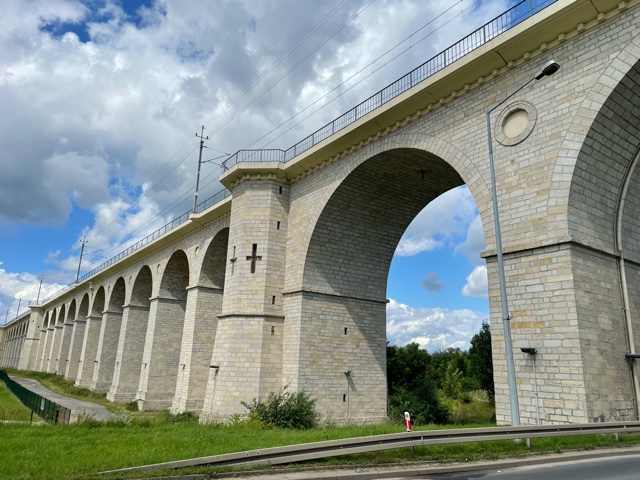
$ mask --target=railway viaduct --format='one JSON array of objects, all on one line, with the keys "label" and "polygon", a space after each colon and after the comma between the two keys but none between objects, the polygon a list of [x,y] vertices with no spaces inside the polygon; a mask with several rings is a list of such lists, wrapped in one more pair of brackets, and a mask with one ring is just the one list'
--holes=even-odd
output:
[{"label": "railway viaduct", "polygon": [[[387,275],[394,251],[408,224],[426,204],[447,190],[466,183],[478,206],[486,245],[498,423],[510,423],[510,417],[484,112],[534,76],[551,57],[561,65],[559,73],[531,84],[494,113],[493,135],[498,199],[522,424],[536,423],[535,387],[543,424],[636,418],[638,395],[633,356],[640,329],[640,177],[637,166],[640,137],[640,8],[637,1],[585,0],[525,1],[287,151],[241,151],[228,161],[220,180],[228,191],[215,201],[134,247],[2,329],[2,365],[56,373],[120,402],[137,401],[142,409],[192,410],[214,420],[244,411],[240,403],[287,386],[312,394],[323,417],[337,421],[372,422],[386,416],[385,316]],[[532,361],[519,348],[537,348],[535,386]]]}]

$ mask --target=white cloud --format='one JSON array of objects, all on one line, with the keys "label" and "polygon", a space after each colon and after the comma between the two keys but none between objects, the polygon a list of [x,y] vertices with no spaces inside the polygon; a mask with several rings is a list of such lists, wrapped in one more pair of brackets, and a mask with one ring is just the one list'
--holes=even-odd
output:
[{"label": "white cloud", "polygon": [[398,244],[395,254],[401,256],[407,256],[414,255],[423,251],[431,251],[451,243],[453,244],[462,241],[477,214],[477,208],[474,200],[466,186],[461,186],[444,193],[427,205],[416,217],[409,226]]},{"label": "white cloud", "polygon": [[465,240],[455,247],[455,253],[462,252],[474,265],[482,264],[486,261],[479,255],[485,250],[484,234],[481,220],[479,215],[476,215],[469,225]]},{"label": "white cloud", "polygon": [[448,347],[467,349],[471,338],[480,328],[483,319],[487,319],[488,315],[466,309],[452,310],[444,308],[415,308],[390,299],[387,308],[387,337],[390,344],[405,345],[412,342],[419,343],[424,348],[431,352]]},{"label": "white cloud", "polygon": [[[40,278],[29,273],[10,273],[0,267],[0,325],[4,325],[5,319],[9,322],[15,318],[18,312],[18,306],[20,313],[24,312],[27,308],[28,303],[37,301],[40,282]],[[44,281],[40,293],[40,301],[62,288],[62,285],[54,283],[48,281]]]},{"label": "white cloud", "polygon": [[487,268],[483,265],[475,267],[471,274],[466,279],[466,283],[461,292],[463,296],[486,298],[488,298],[488,289]]},{"label": "white cloud", "polygon": [[[136,25],[117,2],[106,1],[99,15],[91,11],[93,3],[67,0],[3,0],[0,23],[0,229],[22,226],[64,226],[73,208],[81,208],[94,214],[89,224],[77,226],[73,256],[61,252],[48,259],[67,273],[77,268],[79,241],[86,234],[89,250],[100,250],[108,256],[119,253],[123,236],[131,242],[188,209],[194,183],[197,142],[193,135],[204,122],[210,150],[232,152],[257,140],[286,119],[364,68],[362,73],[315,106],[310,120],[296,127],[292,121],[283,129],[292,129],[269,147],[285,149],[438,52],[507,7],[503,0],[488,0],[462,16],[466,1],[377,62],[373,60],[453,4],[444,0],[375,2],[349,23],[349,19],[367,4],[367,0],[354,0],[333,11],[340,2],[301,2],[297,0],[219,2],[213,10],[203,1],[159,2],[141,10],[142,18]],[[410,255],[459,242],[474,214],[475,204],[461,188],[437,198],[418,216],[398,246],[398,255]],[[220,188],[213,165],[203,165],[202,200]],[[50,34],[67,22],[87,29],[90,40],[84,44],[75,33]],[[279,129],[255,146],[262,146],[283,133]],[[91,267],[105,260],[88,256],[86,266]],[[255,81],[256,85],[246,96],[241,93]],[[326,22],[314,31],[315,24],[326,16]],[[231,119],[248,105],[249,109],[235,120]],[[386,67],[378,69],[394,56],[399,57]],[[417,40],[430,32],[428,39],[418,45]]]}]

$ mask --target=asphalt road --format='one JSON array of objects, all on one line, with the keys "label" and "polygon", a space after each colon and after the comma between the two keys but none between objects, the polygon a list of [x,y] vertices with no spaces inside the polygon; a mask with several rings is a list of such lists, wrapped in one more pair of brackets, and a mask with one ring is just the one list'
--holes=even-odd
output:
[{"label": "asphalt road", "polygon": [[404,477],[405,480],[414,479],[419,480],[479,480],[640,480],[640,454],[630,456],[595,459],[517,468],[455,475],[428,475]]}]

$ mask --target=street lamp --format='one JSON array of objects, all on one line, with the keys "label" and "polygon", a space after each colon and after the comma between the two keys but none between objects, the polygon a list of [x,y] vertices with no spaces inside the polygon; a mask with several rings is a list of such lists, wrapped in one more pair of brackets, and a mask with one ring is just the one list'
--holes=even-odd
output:
[{"label": "street lamp", "polygon": [[501,300],[501,306],[503,322],[506,361],[512,423],[513,426],[520,426],[519,410],[516,385],[509,312],[506,289],[499,218],[496,189],[493,153],[491,130],[490,114],[500,106],[532,82],[554,74],[561,67],[556,61],[552,60],[545,64],[539,73],[486,112],[487,134],[491,181],[493,212],[494,216],[496,247]]}]

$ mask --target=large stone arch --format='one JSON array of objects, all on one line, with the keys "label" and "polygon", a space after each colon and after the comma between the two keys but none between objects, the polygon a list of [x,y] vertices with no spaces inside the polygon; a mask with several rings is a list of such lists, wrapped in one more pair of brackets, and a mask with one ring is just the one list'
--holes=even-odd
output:
[{"label": "large stone arch", "polygon": [[288,268],[284,288],[284,292],[297,291],[302,287],[304,268],[304,261],[297,260],[308,258],[307,252],[314,229],[308,227],[317,223],[328,201],[346,178],[363,163],[376,156],[391,151],[399,151],[403,149],[428,152],[443,161],[454,169],[467,187],[476,201],[485,233],[485,243],[489,249],[493,244],[493,215],[491,209],[490,189],[488,183],[489,175],[487,167],[471,159],[460,149],[450,142],[442,138],[418,132],[405,132],[391,135],[366,146],[354,153],[293,184],[291,189],[290,212],[288,230],[296,233],[287,240],[286,265],[300,265],[295,269]]},{"label": "large stone arch", "polygon": [[175,396],[178,368],[187,368],[184,364],[180,366],[180,352],[182,343],[190,273],[189,259],[183,250],[176,250],[170,257],[164,269],[160,282],[158,295],[151,299],[149,321],[146,336],[142,367],[137,397],[140,410],[157,410],[171,407]]},{"label": "large stone arch", "polygon": [[222,307],[229,238],[229,227],[224,227],[215,233],[205,246],[201,261],[197,283],[189,286],[180,361],[184,368],[179,368],[176,384],[176,392],[172,406],[173,412],[190,411],[202,411],[205,400],[205,395],[208,385],[213,382],[214,370],[210,368],[211,360],[215,342],[218,320]]},{"label": "large stone arch", "polygon": [[[127,304],[125,296],[114,297],[116,286],[112,295],[113,299],[117,298],[124,299],[119,336],[112,382],[107,398],[112,401],[119,402],[129,402],[135,399],[139,383],[147,330],[149,321],[150,303],[153,287],[153,275],[151,269],[148,265],[143,265],[133,280],[130,297]],[[125,282],[118,280],[115,285],[125,286]],[[114,303],[110,301],[109,308],[117,308]]]},{"label": "large stone arch", "polygon": [[94,371],[91,386],[92,390],[100,392],[107,392],[112,383],[123,313],[123,307],[125,303],[126,289],[126,284],[123,277],[119,277],[116,281],[111,289],[107,305],[102,314],[102,320],[96,355],[96,367]]},{"label": "large stone arch", "polygon": [[[638,415],[633,384],[625,355],[630,351],[625,314],[627,310],[634,337],[631,341],[634,350],[640,340],[640,218],[640,172],[637,167],[640,142],[640,38],[636,37],[604,69],[587,96],[570,129],[564,155],[555,167],[553,188],[556,196],[565,201],[567,241],[565,249],[571,260],[571,276],[566,285],[575,294],[575,305],[568,320],[576,329],[573,347],[578,347],[583,387],[577,390],[584,396],[586,416],[591,421],[630,419]],[[544,368],[546,359],[543,351],[540,360]],[[628,303],[624,301],[623,290],[628,295]],[[618,239],[618,224],[622,230]]]},{"label": "large stone arch", "polygon": [[[378,145],[348,161],[343,168],[342,178],[324,192],[325,201],[317,201],[316,210],[306,218],[310,223],[307,248],[301,261],[300,286],[289,284],[285,292],[285,336],[283,358],[283,383],[291,385],[294,389],[307,391],[318,399],[318,408],[331,418],[341,421],[381,418],[386,415],[386,293],[388,272],[397,244],[410,223],[425,206],[443,193],[469,181],[471,194],[487,202],[485,182],[470,165],[465,156],[446,142],[416,134],[409,134],[386,140],[387,150]],[[449,160],[422,148],[426,143],[445,153]],[[480,211],[487,211],[484,204]]]}]

